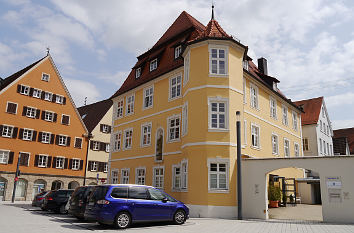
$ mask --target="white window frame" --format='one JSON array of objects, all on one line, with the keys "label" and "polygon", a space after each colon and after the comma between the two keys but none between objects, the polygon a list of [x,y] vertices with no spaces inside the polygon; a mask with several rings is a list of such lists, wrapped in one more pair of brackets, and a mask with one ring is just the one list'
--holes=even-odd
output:
[{"label": "white window frame", "polygon": [[190,50],[184,58],[184,73],[183,86],[184,86],[188,83],[189,79],[190,67]]},{"label": "white window frame", "polygon": [[[154,87],[153,85],[148,87],[147,87],[143,89],[143,110],[152,108],[153,107],[154,93]],[[146,99],[148,99],[148,104],[146,107]],[[149,93],[147,94],[146,92],[148,91]]]},{"label": "white window frame", "polygon": [[298,143],[294,142],[294,156],[296,157],[300,157],[300,148]]},{"label": "white window frame", "polygon": [[[258,95],[259,97],[259,91],[258,86],[253,83],[250,82],[250,107],[255,109],[259,110],[259,100]],[[255,90],[255,92],[254,94],[252,90]]]},{"label": "white window frame", "polygon": [[67,135],[58,135],[59,139],[58,140],[58,145],[62,146],[66,146],[67,145],[67,141],[68,137]]},{"label": "white window frame", "polygon": [[244,60],[242,61],[243,69],[244,69],[248,71],[249,71],[249,65],[248,60]]},{"label": "white window frame", "polygon": [[[42,144],[43,143],[49,144],[51,140],[51,133],[49,132],[42,132],[42,136],[40,140],[41,140]],[[45,135],[49,136],[47,137],[43,135]],[[49,139],[47,140],[42,140],[44,139]]]},{"label": "white window frame", "polygon": [[175,46],[174,53],[174,59],[176,59],[180,57],[182,50],[182,46],[180,45],[176,47]]},{"label": "white window frame", "polygon": [[92,141],[93,146],[92,144],[92,150],[97,151],[101,150],[100,149],[100,142],[98,141]]},{"label": "white window frame", "polygon": [[32,97],[37,98],[41,98],[41,96],[42,90],[37,88],[33,88],[33,90]]},{"label": "white window frame", "polygon": [[[176,99],[181,98],[182,94],[182,74],[180,73],[171,77],[170,76],[169,83],[169,101],[175,100]],[[173,94],[173,90],[175,89],[176,96],[172,96]],[[175,80],[175,84],[173,84],[173,80]]]},{"label": "white window frame", "polygon": [[[309,143],[309,141],[307,137],[306,137],[304,138],[303,139],[303,149],[304,151],[308,151],[310,150]],[[306,146],[307,146],[307,150],[306,150]],[[306,142],[308,143],[305,143]]]},{"label": "white window frame", "polygon": [[[164,182],[165,170],[164,166],[157,166],[153,167],[153,186],[159,189],[164,189]],[[154,172],[158,169],[162,169],[163,172],[162,176],[161,174],[157,175],[156,176],[156,172]],[[158,178],[160,179],[158,183],[162,184],[158,186],[157,184],[157,180]]]},{"label": "white window frame", "polygon": [[29,86],[23,85],[21,84],[20,94],[29,96],[30,88]]},{"label": "white window frame", "polygon": [[[152,136],[152,122],[146,122],[141,125],[141,144],[140,142],[141,147],[144,147],[151,146]],[[145,135],[148,139],[148,143],[144,143],[144,139]],[[146,133],[144,133],[144,129],[146,128],[148,129]]]},{"label": "white window frame", "polygon": [[57,94],[56,97],[55,102],[59,104],[64,104],[64,96],[60,95]]},{"label": "white window frame", "polygon": [[[229,181],[230,183],[229,172],[230,160],[227,158],[210,158],[207,160],[208,174],[208,192],[211,193],[229,193]],[[219,164],[225,164],[225,169],[226,169],[225,173],[224,172],[214,171],[210,171],[211,169],[211,164],[218,164],[217,167],[218,168],[219,168]],[[226,177],[226,188],[220,188],[219,185],[219,178],[220,174],[226,174],[225,175]],[[212,174],[216,174],[217,176],[217,188],[211,188],[211,178],[210,178]]]},{"label": "white window frame", "polygon": [[[56,164],[55,168],[60,169],[64,169],[65,157],[61,156],[56,156],[56,162],[55,160]],[[59,158],[61,162],[58,163],[59,159],[58,161]],[[60,165],[62,166],[59,166]]]},{"label": "white window frame", "polygon": [[[50,74],[49,74],[42,72],[41,80],[44,81],[49,82],[50,78]],[[46,76],[47,76],[47,78],[43,78]]]},{"label": "white window frame", "polygon": [[[135,97],[135,94],[131,94],[131,95],[126,96],[126,116],[134,114]],[[129,114],[128,111],[128,110],[130,110]]]},{"label": "white window frame", "polygon": [[[181,179],[182,175],[181,168],[180,164],[176,164],[178,165],[172,165],[172,189],[173,191],[178,190],[180,190],[181,184]],[[176,174],[177,169],[179,170],[179,174]],[[179,180],[178,183],[176,182],[177,178]]]},{"label": "white window frame", "polygon": [[[270,117],[276,120],[277,120],[277,102],[275,98],[271,96],[270,97]],[[272,103],[274,103],[274,107],[273,105]]]},{"label": "white window frame", "polygon": [[1,133],[2,137],[12,138],[14,127],[15,126],[7,125],[3,125],[2,131]]},{"label": "white window frame", "polygon": [[[290,140],[286,138],[284,138],[284,157],[290,157]],[[288,147],[286,147],[286,142],[288,142]]]},{"label": "white window frame", "polygon": [[151,72],[157,69],[158,65],[158,62],[156,57],[155,59],[151,60],[149,64],[149,71]]},{"label": "white window frame", "polygon": [[[18,109],[18,104],[13,102],[7,101],[7,103],[5,111],[6,113],[15,114],[16,116]],[[16,109],[15,113],[10,112],[6,111],[8,110],[8,107],[9,103],[14,104],[16,105]]]},{"label": "white window frame", "polygon": [[[132,148],[133,138],[133,128],[130,128],[126,129],[122,132],[124,132],[123,139],[123,150],[128,150]],[[126,132],[129,132],[127,131],[131,131],[131,136],[130,145],[127,145],[126,142]]]},{"label": "white window frame", "polygon": [[98,161],[92,161],[91,170],[89,171],[93,172],[98,170]]},{"label": "white window frame", "polygon": [[124,99],[121,99],[117,101],[117,113],[116,118],[122,118],[123,116],[124,103]]},{"label": "white window frame", "polygon": [[[259,125],[255,123],[251,123],[251,148],[256,149],[260,149],[261,147],[260,138],[261,134],[261,130],[260,125]],[[255,128],[253,127],[258,128],[258,135],[255,135],[256,139],[256,145],[254,145],[254,142],[253,137],[254,133],[253,128]]]},{"label": "white window frame", "polygon": [[[286,126],[288,126],[289,122],[288,117],[288,107],[283,104],[282,107],[282,124]],[[286,110],[286,112],[283,111]]]},{"label": "white window frame", "polygon": [[108,133],[109,131],[109,125],[103,124],[102,125],[102,132],[104,133]]},{"label": "white window frame", "polygon": [[113,151],[115,151],[116,152],[121,150],[122,141],[121,143],[122,135],[122,131],[119,131],[113,134]]},{"label": "white window frame", "polygon": [[137,80],[140,76],[141,78],[141,67],[139,67],[135,69],[135,77]]},{"label": "white window frame", "polygon": [[[228,50],[229,50],[227,46],[213,45],[209,45],[209,77],[227,77],[228,75]],[[216,59],[217,65],[216,73],[213,73],[212,70],[212,61]],[[220,61],[224,61],[225,67],[225,73],[220,73]],[[217,50],[217,58],[212,58],[212,50],[215,49]],[[224,50],[224,58],[219,58],[219,52],[220,50]]]},{"label": "white window frame", "polygon": [[298,114],[294,111],[292,111],[292,115],[293,127],[294,131],[298,131]]},{"label": "white window frame", "polygon": [[[215,97],[217,98],[211,97],[209,97],[208,100],[208,130],[212,132],[224,131],[228,131],[229,129],[229,99],[227,98]],[[224,103],[225,107],[225,113],[224,111],[225,119],[225,128],[220,128],[219,125],[219,115],[223,113],[219,112],[219,105],[220,103]],[[212,105],[213,103],[217,103],[217,112],[214,113],[217,114],[217,127],[215,128],[212,127],[212,114],[215,112],[212,112]]]},{"label": "white window frame", "polygon": [[[179,191],[177,192],[183,191],[187,191],[188,189],[188,160],[184,159],[178,164],[172,165],[172,191]],[[179,183],[177,186],[176,182],[176,178],[179,177]],[[176,170],[177,169],[179,169],[180,173],[177,177]],[[185,186],[182,185],[185,183]],[[186,170],[182,169],[185,168]]]},{"label": "white window frame", "polygon": [[[146,183],[146,167],[138,167],[136,168],[135,169],[135,184],[141,185],[145,185]],[[141,175],[139,172],[139,170],[141,171],[145,171],[143,173],[145,174]],[[141,182],[142,181],[144,182]]]},{"label": "white window frame", "polygon": [[9,157],[10,153],[10,150],[8,150],[0,149],[0,164],[7,164],[8,162]]},{"label": "white window frame", "polygon": [[186,135],[187,135],[188,131],[188,102],[185,102],[183,106],[182,107],[182,137]]},{"label": "white window frame", "polygon": [[322,120],[320,120],[320,131],[322,132],[323,131]]},{"label": "white window frame", "polygon": [[110,151],[110,145],[111,144],[107,143],[105,145],[105,152],[109,153]]},{"label": "white window frame", "polygon": [[322,143],[322,139],[320,137],[319,141],[320,149],[320,154],[323,154],[323,150],[322,147],[323,147]]},{"label": "white window frame", "polygon": [[[275,155],[279,155],[279,138],[277,134],[273,133],[272,132],[271,138],[272,150],[272,154]],[[273,138],[276,138],[276,142],[275,143],[276,143],[274,146],[274,141]],[[274,151],[274,147],[275,145],[276,147],[276,151]]]},{"label": "white window frame", "polygon": [[35,130],[31,129],[24,128],[23,131],[23,135],[22,139],[27,141],[31,141],[33,137],[33,133],[34,131]]},{"label": "white window frame", "polygon": [[35,118],[36,116],[37,110],[38,109],[33,107],[27,106],[26,109],[26,117],[31,118]]},{"label": "white window frame", "polygon": [[[130,168],[122,168],[121,171],[121,184],[129,184]],[[128,173],[125,173],[126,172]]]},{"label": "white window frame", "polygon": [[45,109],[44,118],[45,121],[53,122],[54,118],[54,112],[46,110]]},{"label": "white window frame", "polygon": [[45,92],[44,96],[44,100],[49,101],[51,102],[53,97],[53,93],[49,92]]},{"label": "white window frame", "polygon": [[80,159],[78,158],[73,158],[72,161],[72,168],[70,169],[75,170],[79,170],[80,168]]},{"label": "white window frame", "polygon": [[[167,118],[167,142],[175,142],[180,141],[181,135],[181,116],[180,114],[176,114]],[[170,125],[172,120],[176,121],[175,122],[175,125],[173,126],[174,132],[174,138],[171,138],[170,130],[172,129]],[[177,127],[176,124],[177,126],[176,122],[177,118],[179,123]],[[177,131],[178,128],[178,137],[176,137]]]},{"label": "white window frame", "polygon": [[108,164],[106,161],[104,164],[104,168],[103,172],[106,173],[108,172]]},{"label": "white window frame", "polygon": [[114,184],[118,184],[119,182],[119,170],[117,169],[112,169],[111,172],[111,178],[110,176],[111,180],[111,183]]},{"label": "white window frame", "polygon": [[[61,119],[61,123],[62,125],[66,125],[69,126],[70,124],[71,119],[70,115],[64,114],[62,114]],[[63,122],[63,118],[64,116],[68,116],[68,124],[64,124]]]},{"label": "white window frame", "polygon": [[38,167],[47,167],[48,159],[48,155],[44,154],[39,154],[38,157]]}]

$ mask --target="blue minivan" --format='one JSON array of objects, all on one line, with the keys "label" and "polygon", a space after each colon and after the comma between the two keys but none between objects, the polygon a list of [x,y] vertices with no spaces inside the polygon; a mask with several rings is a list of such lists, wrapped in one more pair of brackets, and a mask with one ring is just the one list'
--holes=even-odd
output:
[{"label": "blue minivan", "polygon": [[129,184],[119,184],[115,185],[102,185],[96,186],[89,197],[89,201],[84,214],[85,219],[94,220],[101,224],[113,224],[118,228],[128,228],[132,222],[155,221],[172,221],[177,224],[183,224],[189,217],[189,209],[181,202],[176,200],[164,192],[156,188],[150,186]]}]

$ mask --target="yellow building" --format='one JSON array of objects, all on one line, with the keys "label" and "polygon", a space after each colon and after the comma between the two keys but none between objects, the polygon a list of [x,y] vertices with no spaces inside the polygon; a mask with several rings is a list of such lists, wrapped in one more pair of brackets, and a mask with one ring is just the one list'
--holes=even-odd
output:
[{"label": "yellow building", "polygon": [[[237,213],[236,198],[236,111],[241,111],[242,131],[242,155],[252,157],[302,156],[301,143],[300,110],[277,89],[277,79],[267,75],[266,59],[260,59],[258,69],[247,55],[247,47],[227,34],[220,26],[217,21],[212,18],[206,27],[187,13],[183,12],[152,48],[138,57],[138,61],[120,89],[112,96],[113,104],[113,116],[112,149],[110,160],[110,183],[134,183],[151,185],[163,189],[174,197],[188,204],[191,210],[191,216],[235,217]],[[303,171],[296,169],[283,170],[283,175],[294,177],[302,176]]]}]

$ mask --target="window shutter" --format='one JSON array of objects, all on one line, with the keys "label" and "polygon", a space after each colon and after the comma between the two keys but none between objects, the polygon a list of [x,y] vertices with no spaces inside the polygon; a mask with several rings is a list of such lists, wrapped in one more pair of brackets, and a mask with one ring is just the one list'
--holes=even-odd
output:
[{"label": "window shutter", "polygon": [[14,156],[14,152],[12,150],[9,154],[8,162],[6,163],[11,164],[13,163]]},{"label": "window shutter", "polygon": [[103,132],[103,124],[100,124],[100,132]]},{"label": "window shutter", "polygon": [[23,108],[22,116],[26,116],[27,108],[25,105]]},{"label": "window shutter", "polygon": [[39,158],[39,155],[35,155],[34,166],[37,167],[38,167],[39,163],[38,165]]},{"label": "window shutter", "polygon": [[67,145],[69,148],[71,141],[71,137],[67,137]]},{"label": "window shutter", "polygon": [[54,144],[55,136],[54,134],[51,134],[50,144]]},{"label": "window shutter", "polygon": [[29,154],[23,154],[25,155],[24,158],[24,165],[26,166],[30,165],[28,164],[29,162]]},{"label": "window shutter", "polygon": [[54,113],[53,122],[57,122],[57,115],[58,114]]},{"label": "window shutter", "polygon": [[56,166],[56,157],[53,158],[52,168],[55,168]]},{"label": "window shutter", "polygon": [[59,143],[59,135],[56,135],[55,140],[55,144],[58,145]]},{"label": "window shutter", "polygon": [[[14,127],[12,135],[12,138],[16,138],[17,136],[18,131],[18,127]],[[1,133],[1,129],[0,131]]]},{"label": "window shutter", "polygon": [[29,96],[32,96],[33,94],[34,88],[30,88],[29,92]]},{"label": "window shutter", "polygon": [[113,127],[109,126],[108,127],[108,133],[111,133],[111,128]]},{"label": "window shutter", "polygon": [[36,119],[39,119],[40,115],[40,110],[38,108],[36,111]]},{"label": "window shutter", "polygon": [[24,129],[21,128],[19,132],[19,139],[22,139],[23,137],[23,135]]},{"label": "window shutter", "polygon": [[73,159],[70,159],[69,162],[69,169],[73,169],[72,168]]},{"label": "window shutter", "polygon": [[88,162],[88,166],[87,170],[90,171],[92,170],[92,161],[90,161]]},{"label": "window shutter", "polygon": [[68,167],[68,158],[65,158],[64,167],[64,169],[67,169]]},{"label": "window shutter", "polygon": [[21,89],[21,85],[19,83],[17,86],[17,93],[20,93]]},{"label": "window shutter", "polygon": [[84,169],[83,168],[83,162],[85,161],[81,160],[80,161],[80,170]]},{"label": "window shutter", "polygon": [[56,102],[56,94],[53,94],[52,97],[52,101],[53,103]]},{"label": "window shutter", "polygon": [[32,141],[36,141],[37,131],[33,131],[32,137]]},{"label": "window shutter", "polygon": [[51,167],[52,157],[53,156],[48,156],[47,165],[47,167]]},{"label": "window shutter", "polygon": [[105,143],[104,142],[100,142],[100,151],[105,151]]},{"label": "window shutter", "polygon": [[2,136],[3,125],[0,125],[0,136]]},{"label": "window shutter", "polygon": [[44,120],[45,119],[45,115],[46,111],[43,110],[41,115],[41,119]]},{"label": "window shutter", "polygon": [[99,172],[103,172],[104,171],[104,167],[105,163],[103,162],[99,162],[98,172],[99,170]]},{"label": "window shutter", "polygon": [[93,150],[93,142],[95,141],[90,141],[90,149]]},{"label": "window shutter", "polygon": [[42,136],[42,132],[39,132],[38,135],[38,142],[41,142]]},{"label": "window shutter", "polygon": [[44,100],[45,94],[47,92],[43,91],[42,91],[41,95],[41,99]]},{"label": "window shutter", "polygon": [[66,102],[66,97],[63,97],[63,103],[65,106]]}]

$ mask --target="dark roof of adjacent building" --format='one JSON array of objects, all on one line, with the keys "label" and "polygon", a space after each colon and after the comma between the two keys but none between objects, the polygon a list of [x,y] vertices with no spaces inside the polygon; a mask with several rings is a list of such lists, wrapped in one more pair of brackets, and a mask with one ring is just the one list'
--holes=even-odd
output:
[{"label": "dark roof of adjacent building", "polygon": [[30,65],[15,73],[9,76],[3,80],[2,81],[0,84],[0,91],[9,85],[20,77],[24,74],[29,70],[40,62],[48,56],[46,56],[42,58]]},{"label": "dark roof of adjacent building", "polygon": [[335,155],[339,154],[340,155],[345,155],[347,154],[347,150],[348,142],[346,137],[339,137],[337,138],[333,138],[333,151]]},{"label": "dark roof of adjacent building", "polygon": [[346,137],[349,145],[350,154],[354,154],[354,126],[353,128],[349,128],[333,130],[333,134],[334,134],[333,138],[337,138]]},{"label": "dark roof of adjacent building", "polygon": [[97,125],[105,115],[110,108],[113,104],[113,100],[107,99],[92,104],[83,106],[78,108],[77,109],[82,118],[85,125],[89,133],[93,132],[92,131]]},{"label": "dark roof of adjacent building", "polygon": [[318,97],[316,98],[304,100],[294,102],[297,106],[302,107],[303,111],[304,111],[301,116],[302,125],[306,125],[317,124],[320,114],[323,101],[323,97]]}]

